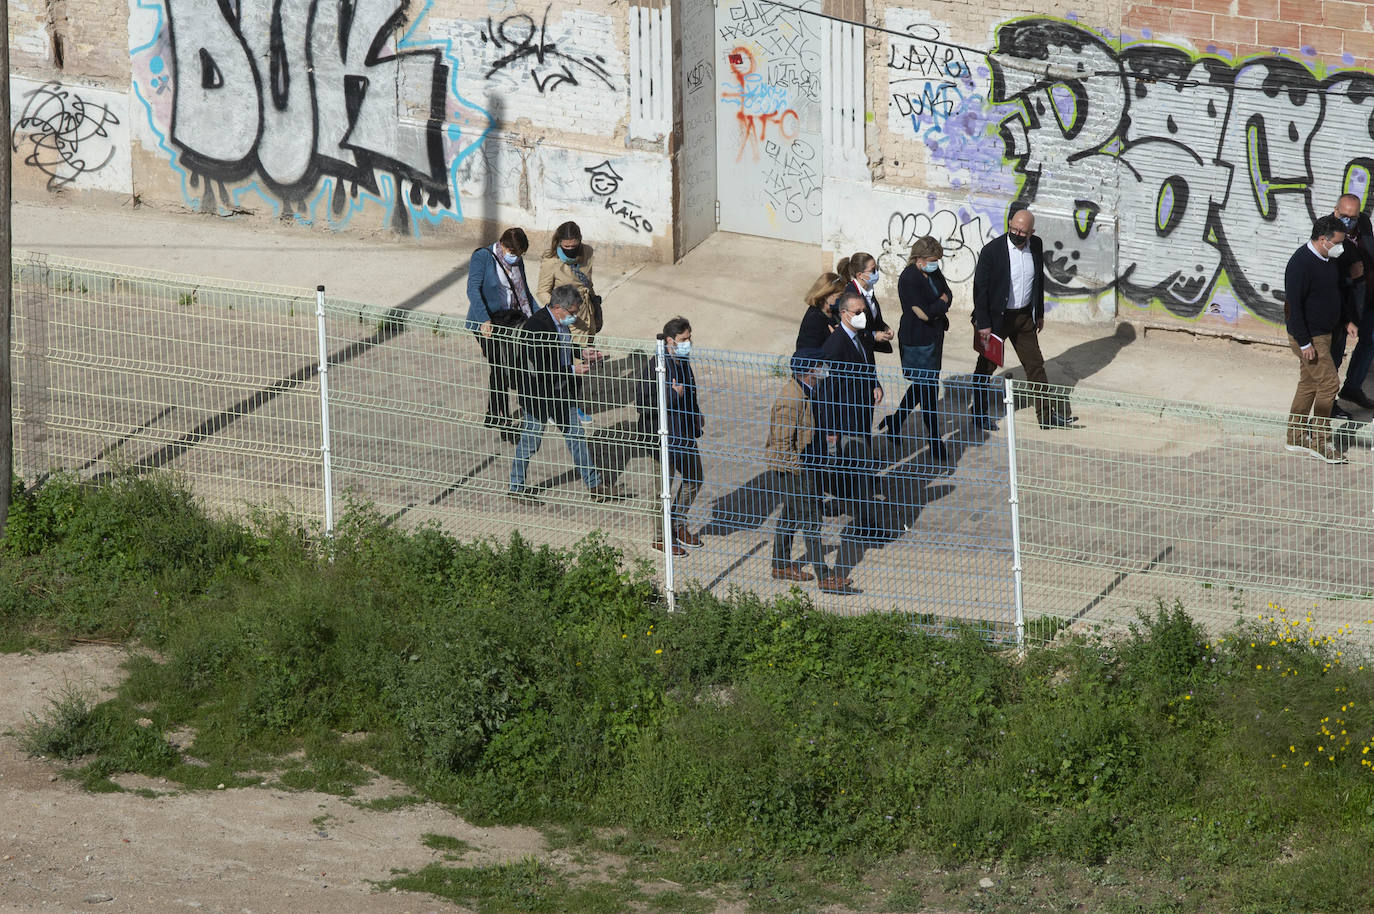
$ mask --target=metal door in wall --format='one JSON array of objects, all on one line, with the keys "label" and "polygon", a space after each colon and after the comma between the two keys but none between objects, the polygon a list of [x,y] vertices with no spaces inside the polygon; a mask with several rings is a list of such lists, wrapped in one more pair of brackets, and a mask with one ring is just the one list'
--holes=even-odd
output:
[{"label": "metal door in wall", "polygon": [[716,230],[717,171],[716,150],[716,75],[715,7],[712,0],[681,0],[681,68],[679,97],[682,105],[683,145],[680,158],[681,202],[680,213],[681,253],[687,253]]},{"label": "metal door in wall", "polygon": [[[823,19],[756,0],[721,0],[716,10],[716,133],[720,230],[813,243],[821,241],[821,55],[823,44]],[[821,0],[795,0],[793,5],[820,11]]]}]

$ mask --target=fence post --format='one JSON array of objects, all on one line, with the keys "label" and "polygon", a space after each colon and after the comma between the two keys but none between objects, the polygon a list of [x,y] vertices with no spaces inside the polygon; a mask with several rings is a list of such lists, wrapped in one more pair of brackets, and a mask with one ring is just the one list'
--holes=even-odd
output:
[{"label": "fence post", "polygon": [[1010,377],[1003,378],[1004,388],[1005,425],[1007,434],[1009,503],[1011,516],[1012,564],[1014,590],[1016,639],[1017,647],[1024,646],[1024,616],[1022,578],[1022,560],[1019,518],[1019,495],[1017,471],[1015,420],[1015,382]]},{"label": "fence post", "polygon": [[329,368],[326,335],[325,310],[325,285],[318,285],[316,315],[317,321],[321,414],[321,450],[323,473],[325,528],[325,537],[332,537],[334,522],[333,512],[331,450],[329,412],[328,373]]},{"label": "fence post", "polygon": [[676,611],[674,572],[674,535],[672,525],[671,475],[667,405],[666,349],[663,334],[658,334],[656,345],[656,374],[658,426],[660,461],[662,542],[665,559],[665,587],[668,600],[668,608],[670,612]]}]

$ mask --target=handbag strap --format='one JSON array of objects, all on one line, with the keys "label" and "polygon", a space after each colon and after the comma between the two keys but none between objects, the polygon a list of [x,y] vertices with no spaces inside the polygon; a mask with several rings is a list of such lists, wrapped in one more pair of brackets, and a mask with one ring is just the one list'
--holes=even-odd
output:
[{"label": "handbag strap", "polygon": [[594,292],[592,281],[588,275],[583,271],[575,260],[564,260],[581,284],[586,287],[589,292]]}]

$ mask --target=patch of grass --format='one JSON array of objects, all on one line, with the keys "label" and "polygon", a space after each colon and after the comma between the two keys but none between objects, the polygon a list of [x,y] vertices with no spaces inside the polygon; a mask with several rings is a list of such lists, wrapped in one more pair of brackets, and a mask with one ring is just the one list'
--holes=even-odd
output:
[{"label": "patch of grass", "polygon": [[432,849],[455,854],[466,854],[474,849],[469,843],[456,837],[432,833],[427,833],[421,836],[422,845]]},{"label": "patch of grass", "polygon": [[627,900],[622,889],[611,883],[597,882],[575,885],[563,874],[532,857],[518,862],[480,868],[464,868],[432,864],[414,873],[403,872],[394,879],[379,884],[377,888],[426,892],[471,908],[480,914],[616,914],[627,910]]},{"label": "patch of grass", "polygon": [[360,809],[383,812],[389,812],[429,802],[425,797],[413,794],[378,797],[367,800],[350,799],[346,802]]}]

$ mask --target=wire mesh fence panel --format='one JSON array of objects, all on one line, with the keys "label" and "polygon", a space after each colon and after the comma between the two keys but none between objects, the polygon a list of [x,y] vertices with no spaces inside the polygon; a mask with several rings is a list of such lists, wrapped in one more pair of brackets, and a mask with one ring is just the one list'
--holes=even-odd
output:
[{"label": "wire mesh fence panel", "polygon": [[[787,358],[697,349],[690,358],[702,418],[698,446],[704,485],[688,511],[677,505],[689,539],[702,541],[676,560],[677,578],[715,590],[738,587],[764,595],[782,594],[797,586],[819,606],[833,612],[902,611],[939,626],[957,620],[1003,638],[1015,635],[1005,451],[967,421],[968,379],[946,378],[936,417],[947,454],[933,460],[918,412],[908,420],[904,434],[868,436],[861,433],[898,403],[907,385],[897,374],[877,373],[885,403],[874,406],[871,380],[859,381],[840,364],[829,364],[825,379],[811,379],[810,390],[803,392]],[[796,440],[799,395],[816,427],[805,447]],[[781,472],[780,440],[799,452],[794,472]],[[813,515],[819,526],[819,556],[805,539]],[[683,466],[675,466],[680,493]]]},{"label": "wire mesh fence panel", "polygon": [[320,504],[319,418],[313,302],[298,293],[230,284],[212,285],[190,278],[39,258],[16,260],[16,387],[20,392],[21,472],[32,479],[57,468],[93,476],[120,470],[166,469],[183,475],[206,502],[238,510],[256,504],[317,518]]},{"label": "wire mesh fence panel", "polygon": [[[819,607],[836,613],[903,612],[927,628],[969,624],[997,641],[1016,636],[1013,513],[1019,522],[1025,618],[1119,624],[1165,600],[1220,628],[1242,615],[1283,613],[1322,630],[1374,635],[1374,494],[1367,427],[1338,423],[1332,438],[1352,462],[1335,466],[1287,448],[1286,417],[1107,392],[1013,384],[1014,404],[1077,412],[1080,429],[1044,429],[1025,407],[1005,422],[1001,380],[865,369],[701,348],[684,357],[673,342],[660,366],[652,340],[589,340],[563,333],[546,312],[526,328],[480,334],[447,317],[335,301],[324,308],[335,493],[367,499],[398,525],[436,523],[462,538],[522,536],[564,547],[596,530],[665,577],[670,560],[676,585],[775,596],[799,589]],[[58,468],[93,477],[121,469],[175,471],[207,502],[235,511],[258,505],[321,522],[325,512],[318,326],[314,294],[35,257],[13,261],[16,467],[29,480]],[[666,450],[670,490],[664,501],[661,457]],[[1031,625],[1028,641],[1048,631]]]},{"label": "wire mesh fence panel", "polygon": [[[551,392],[532,380],[531,354],[554,348],[562,359],[562,345],[517,329],[496,328],[488,339],[466,329],[461,319],[329,306],[327,323],[334,478],[339,491],[367,499],[400,524],[436,523],[462,536],[506,538],[515,531],[536,542],[567,547],[598,529],[634,556],[650,557],[648,537],[658,512],[656,472],[650,454],[650,440],[639,432],[637,400],[648,359],[643,342],[598,339],[591,354],[580,344],[567,353],[568,388]],[[517,450],[528,458],[519,486],[511,481]],[[499,369],[494,372],[483,348],[492,353]],[[586,375],[573,370],[586,363]]]},{"label": "wire mesh fence panel", "polygon": [[1042,430],[1032,423],[1017,442],[1027,614],[1105,622],[1135,619],[1135,612],[1178,600],[1192,616],[1222,628],[1242,616],[1312,616],[1315,627],[1328,632],[1343,629],[1368,636],[1374,617],[1374,507],[1368,457],[1369,429],[1354,423],[1336,423],[1335,437],[1352,462],[1334,466],[1286,447],[1286,417],[1080,389],[1071,395],[1082,429]]}]

